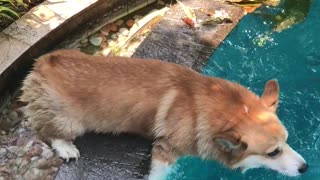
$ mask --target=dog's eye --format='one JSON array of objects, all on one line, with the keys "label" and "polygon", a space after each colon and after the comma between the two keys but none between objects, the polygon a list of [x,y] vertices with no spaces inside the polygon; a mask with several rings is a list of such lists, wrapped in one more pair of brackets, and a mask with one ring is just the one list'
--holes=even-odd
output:
[{"label": "dog's eye", "polygon": [[281,151],[281,149],[280,148],[276,148],[275,150],[267,154],[267,156],[272,157],[274,157],[278,155]]}]

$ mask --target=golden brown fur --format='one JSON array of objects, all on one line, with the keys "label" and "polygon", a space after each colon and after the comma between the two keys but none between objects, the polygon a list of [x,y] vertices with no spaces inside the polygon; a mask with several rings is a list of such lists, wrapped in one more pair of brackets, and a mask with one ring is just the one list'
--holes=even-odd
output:
[{"label": "golden brown fur", "polygon": [[264,156],[278,141],[285,142],[287,137],[287,132],[275,114],[276,107],[278,100],[278,86],[275,81],[271,81],[267,84],[265,92],[261,98],[238,84],[217,78],[203,76],[192,70],[178,65],[155,60],[146,60],[130,58],[114,57],[107,58],[90,56],[74,50],[60,50],[40,57],[36,63],[33,70],[27,77],[24,83],[21,101],[28,102],[27,111],[34,129],[43,140],[60,139],[71,140],[89,131],[108,133],[136,133],[154,139],[153,159],[170,164],[174,162],[179,155],[198,155],[206,159],[214,159],[231,167],[251,154],[260,154]]}]

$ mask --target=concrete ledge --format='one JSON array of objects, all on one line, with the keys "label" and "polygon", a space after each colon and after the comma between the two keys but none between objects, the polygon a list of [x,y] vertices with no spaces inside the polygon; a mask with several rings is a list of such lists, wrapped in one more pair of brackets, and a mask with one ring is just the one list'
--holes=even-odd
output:
[{"label": "concrete ledge", "polygon": [[113,0],[48,0],[43,3],[35,7],[0,33],[0,105],[7,101],[6,99],[16,91],[25,75],[32,65],[34,61],[34,59],[51,50],[56,45],[69,35],[90,21],[92,21],[107,14],[109,15],[118,16],[119,14],[123,14],[129,11],[128,7],[133,7],[140,3],[150,3],[155,1],[153,0],[125,0],[121,1]]}]

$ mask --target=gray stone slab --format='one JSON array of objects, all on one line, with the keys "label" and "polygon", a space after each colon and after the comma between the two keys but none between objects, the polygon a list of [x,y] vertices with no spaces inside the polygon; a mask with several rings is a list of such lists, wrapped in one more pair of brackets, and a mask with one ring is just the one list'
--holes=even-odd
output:
[{"label": "gray stone slab", "polygon": [[209,59],[213,52],[243,16],[244,12],[241,8],[225,4],[223,2],[212,0],[199,0],[195,1],[191,0],[184,0],[183,3],[195,10],[198,20],[204,20],[208,16],[204,13],[199,13],[201,8],[213,12],[223,9],[230,15],[232,22],[212,25],[208,26],[202,26],[198,28],[191,28],[181,20],[185,15],[181,7],[177,4],[172,7],[166,14],[163,19],[152,31],[142,44],[137,49],[133,56],[136,57],[158,59],[183,65],[199,71],[204,63]]}]

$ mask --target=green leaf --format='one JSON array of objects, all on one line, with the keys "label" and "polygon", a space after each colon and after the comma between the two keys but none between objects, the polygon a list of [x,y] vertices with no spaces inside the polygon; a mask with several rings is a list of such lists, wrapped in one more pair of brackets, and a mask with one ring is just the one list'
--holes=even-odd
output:
[{"label": "green leaf", "polygon": [[6,13],[6,12],[11,14],[16,17],[19,18],[19,14],[14,11],[11,9],[7,7],[1,6],[0,7],[0,14],[2,14],[2,15]]},{"label": "green leaf", "polygon": [[14,7],[15,7],[14,1],[10,0],[0,0],[0,4],[2,5],[9,4]]},{"label": "green leaf", "polygon": [[23,0],[16,0],[17,5],[19,6],[23,6],[25,8],[29,6],[25,3],[24,2]]},{"label": "green leaf", "polygon": [[8,15],[4,13],[0,13],[0,17],[4,17],[6,19],[10,19],[8,20],[14,21],[15,19]]}]

